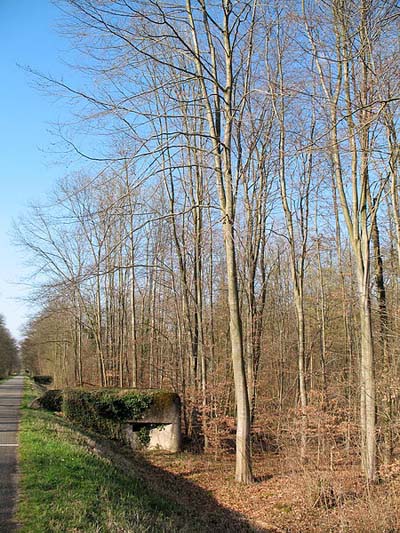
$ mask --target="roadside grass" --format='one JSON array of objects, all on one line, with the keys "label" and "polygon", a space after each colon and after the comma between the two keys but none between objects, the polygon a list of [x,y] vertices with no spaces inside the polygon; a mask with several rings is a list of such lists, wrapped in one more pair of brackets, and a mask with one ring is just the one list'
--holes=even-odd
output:
[{"label": "roadside grass", "polygon": [[204,524],[196,523],[195,519],[176,503],[154,492],[154,487],[147,486],[146,482],[130,472],[124,472],[117,468],[108,460],[94,454],[74,439],[72,430],[63,426],[63,422],[54,415],[40,410],[32,410],[28,408],[29,403],[35,396],[32,384],[27,380],[25,390],[20,428],[20,462],[21,486],[17,517],[23,533],[68,532],[100,533],[105,532],[131,532],[140,533],[144,532],[205,531]]}]

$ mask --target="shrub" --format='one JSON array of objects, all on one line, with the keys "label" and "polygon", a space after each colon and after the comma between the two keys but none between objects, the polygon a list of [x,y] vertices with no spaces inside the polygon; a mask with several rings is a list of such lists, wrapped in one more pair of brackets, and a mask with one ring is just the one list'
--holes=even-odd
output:
[{"label": "shrub", "polygon": [[48,390],[40,397],[38,401],[41,407],[50,411],[58,412],[62,411],[63,394],[62,390],[55,389],[53,390]]},{"label": "shrub", "polygon": [[37,375],[39,376],[33,376],[33,379],[36,384],[41,385],[49,385],[53,383],[53,378],[52,376],[48,376],[42,375],[44,376]]},{"label": "shrub", "polygon": [[138,432],[138,439],[140,443],[144,448],[148,446],[150,442],[150,428],[145,426],[143,426]]},{"label": "shrub", "polygon": [[155,393],[140,392],[130,389],[99,389],[95,390],[75,389],[68,389],[64,391],[63,404],[63,411],[67,418],[85,428],[102,434],[107,437],[114,439],[124,440],[124,436],[123,431],[124,427],[129,420],[140,420],[145,412],[153,402]]}]

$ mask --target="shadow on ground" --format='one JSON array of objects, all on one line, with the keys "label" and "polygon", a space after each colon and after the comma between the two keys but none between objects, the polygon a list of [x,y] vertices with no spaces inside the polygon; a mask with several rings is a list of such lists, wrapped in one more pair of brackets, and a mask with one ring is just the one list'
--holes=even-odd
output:
[{"label": "shadow on ground", "polygon": [[117,442],[104,439],[100,436],[77,429],[64,419],[56,417],[59,425],[67,430],[72,430],[75,434],[78,442],[91,448],[95,453],[112,461],[114,465],[142,480],[149,490],[160,495],[165,499],[174,503],[181,509],[180,513],[184,514],[185,521],[197,525],[193,529],[199,530],[203,533],[236,532],[261,532],[265,533],[272,532],[272,530],[256,527],[250,523],[241,515],[219,504],[217,500],[208,492],[191,481],[180,475],[173,474],[150,463],[144,455],[132,451],[128,446],[124,446]]}]

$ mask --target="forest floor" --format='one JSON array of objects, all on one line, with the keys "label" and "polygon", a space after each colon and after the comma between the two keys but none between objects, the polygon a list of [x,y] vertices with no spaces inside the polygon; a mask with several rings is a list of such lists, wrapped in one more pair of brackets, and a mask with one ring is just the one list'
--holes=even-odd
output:
[{"label": "forest floor", "polygon": [[[170,455],[152,452],[144,454],[147,460],[153,465],[178,477],[191,482],[208,492],[221,505],[240,515],[262,531],[295,533],[308,532],[358,532],[389,533],[400,532],[400,463],[394,463],[390,468],[382,469],[382,481],[374,487],[366,487],[358,468],[349,466],[334,470],[300,468],[276,454],[264,453],[254,457],[254,470],[257,476],[255,483],[248,486],[234,483],[234,457],[190,454]],[[197,506],[196,500],[191,500],[192,505]]]},{"label": "forest floor", "polygon": [[[133,452],[128,447],[76,432],[78,441],[125,472],[132,471],[139,479],[144,480],[149,490],[183,511],[193,522],[192,532],[197,526],[201,532],[213,532],[316,533],[340,532],[357,533],[400,533],[400,461],[382,470],[381,482],[375,486],[366,486],[357,466],[345,465],[331,469],[302,468],[292,459],[268,452],[258,454],[254,458],[255,483],[248,485],[239,484],[234,481],[234,455],[199,454],[187,452],[171,454],[163,452]],[[166,531],[184,531],[178,527]],[[148,531],[162,531],[156,528]]]}]

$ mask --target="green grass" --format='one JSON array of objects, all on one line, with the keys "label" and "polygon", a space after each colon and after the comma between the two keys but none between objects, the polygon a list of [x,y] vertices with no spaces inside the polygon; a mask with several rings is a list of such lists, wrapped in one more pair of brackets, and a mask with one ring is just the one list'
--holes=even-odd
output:
[{"label": "green grass", "polygon": [[21,531],[26,533],[81,532],[89,533],[112,532],[132,532],[139,533],[146,532],[201,531],[201,525],[192,522],[193,518],[175,504],[156,494],[148,487],[144,481],[130,473],[123,472],[111,464],[109,460],[99,457],[77,442],[72,430],[51,413],[32,410],[26,407],[34,396],[32,385],[28,384],[25,393],[20,431],[20,456],[21,490],[17,518],[21,525]]}]

